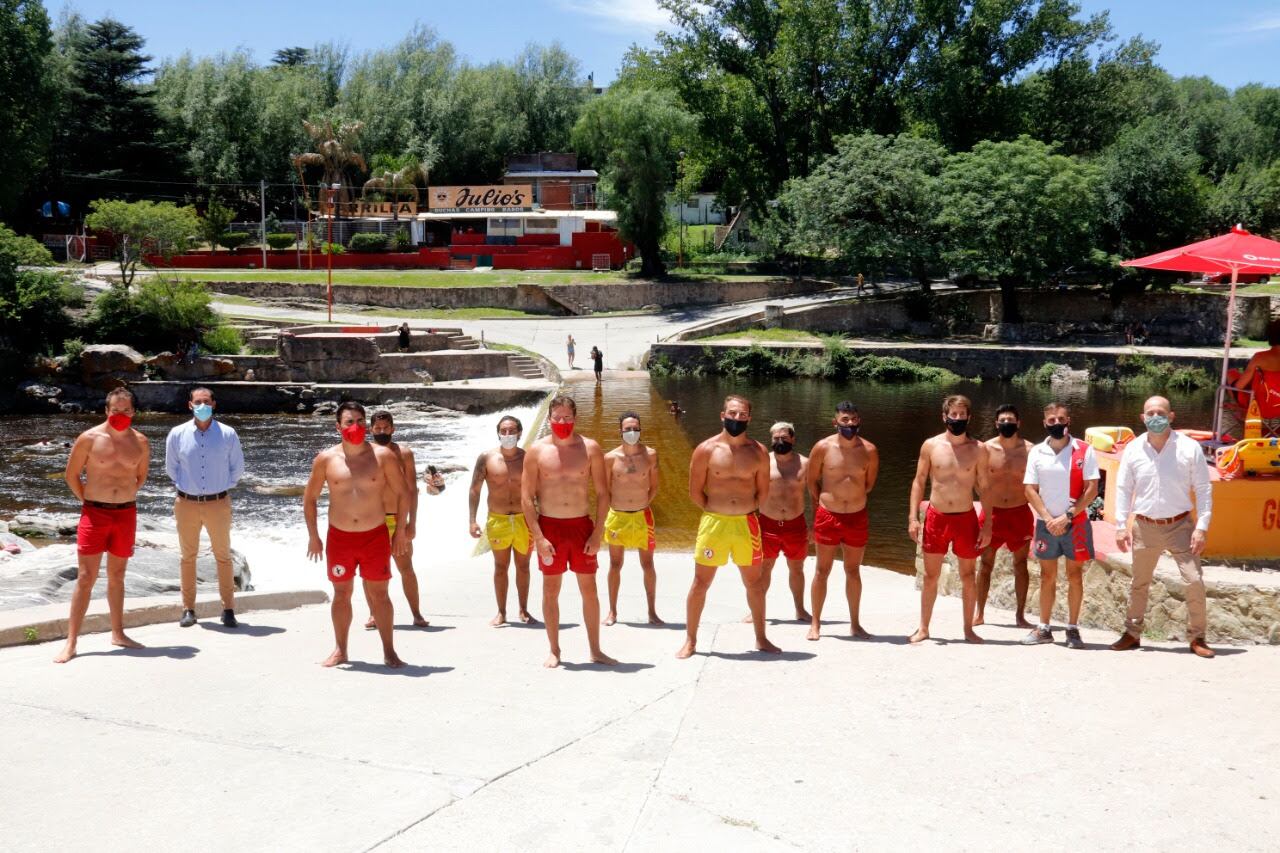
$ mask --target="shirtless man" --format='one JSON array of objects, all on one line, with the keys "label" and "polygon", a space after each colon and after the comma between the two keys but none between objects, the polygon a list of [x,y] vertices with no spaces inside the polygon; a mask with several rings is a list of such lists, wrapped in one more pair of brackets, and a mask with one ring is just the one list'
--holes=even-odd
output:
[{"label": "shirtless man", "polygon": [[127,388],[115,388],[106,397],[106,420],[80,434],[72,447],[63,477],[72,492],[83,504],[77,532],[78,571],[76,585],[71,601],[66,644],[53,661],[64,664],[76,655],[78,637],[101,566],[103,553],[107,553],[107,599],[110,613],[112,646],[137,649],[143,646],[123,633],[124,578],[128,560],[133,554],[136,526],[136,495],[148,475],[149,441],[130,425],[135,413],[135,397]]},{"label": "shirtless man", "polygon": [[[552,399],[548,415],[552,434],[534,443],[527,453],[522,486],[522,502],[525,520],[533,540],[543,575],[543,612],[551,652],[543,665],[551,669],[560,665],[558,597],[566,570],[571,570],[577,578],[592,663],[611,665],[618,662],[602,652],[599,642],[600,622],[598,594],[596,585],[597,555],[610,502],[604,456],[597,442],[575,434],[576,402],[564,395]],[[596,493],[594,520],[589,514],[591,507],[589,491],[594,487]]]},{"label": "shirtless man", "polygon": [[469,495],[470,535],[477,539],[483,534],[477,520],[481,489],[488,484],[488,513],[483,535],[488,538],[494,561],[494,586],[498,611],[489,624],[496,627],[506,623],[509,582],[509,570],[514,550],[516,570],[516,582],[520,623],[531,624],[537,622],[528,611],[530,579],[529,563],[531,540],[525,521],[521,501],[522,476],[527,453],[518,445],[523,431],[520,419],[506,414],[497,423],[499,446],[481,453],[476,461]]},{"label": "shirtless man", "polygon": [[696,446],[691,456],[689,480],[690,499],[703,511],[695,545],[695,574],[687,600],[687,639],[675,656],[684,660],[695,654],[698,629],[707,591],[715,577],[716,570],[731,558],[738,567],[745,587],[756,637],[757,650],[775,653],[782,651],[767,639],[765,631],[765,601],[762,566],[763,557],[758,508],[767,501],[770,483],[770,462],[768,453],[760,443],[749,438],[746,433],[751,416],[751,402],[737,394],[726,397],[721,413],[722,431]]},{"label": "shirtless man", "polygon": [[[304,516],[309,534],[308,557],[315,562],[327,556],[328,576],[335,589],[331,609],[336,645],[333,653],[320,664],[328,668],[348,662],[348,636],[352,618],[352,595],[354,578],[358,569],[382,643],[385,664],[393,669],[405,666],[393,648],[393,609],[388,592],[391,556],[404,554],[407,550],[406,521],[409,500],[401,460],[388,447],[366,443],[366,414],[363,405],[349,400],[337,407],[336,424],[342,442],[317,454],[304,494]],[[327,484],[329,492],[328,527],[326,539],[322,541],[318,531],[318,500]],[[394,507],[394,534],[390,535],[385,512],[388,506]]]},{"label": "shirtless man", "polygon": [[826,597],[828,576],[832,569],[837,547],[842,550],[842,561],[845,573],[845,590],[850,616],[850,635],[861,640],[872,636],[861,627],[859,615],[862,586],[859,570],[868,539],[869,527],[866,504],[878,476],[879,458],[877,448],[860,435],[861,419],[857,407],[848,400],[837,403],[833,423],[837,432],[820,440],[811,450],[808,487],[815,506],[814,532],[817,554],[816,569],[811,592],[813,615],[807,639],[816,642],[820,637],[822,611]]},{"label": "shirtless man", "polygon": [[[805,513],[805,495],[808,458],[794,450],[795,436],[794,426],[788,422],[778,422],[771,427],[770,482],[767,497],[761,504],[759,515],[762,543],[762,584],[766,597],[771,581],[771,573],[779,554],[785,557],[789,572],[788,580],[794,603],[796,620],[806,622],[812,618],[804,607],[804,563],[807,557],[810,535]],[[743,621],[752,620],[749,614]]]},{"label": "shirtless man", "polygon": [[1020,415],[1013,404],[1003,404],[996,411],[997,436],[985,442],[988,455],[989,503],[993,509],[992,536],[982,554],[976,578],[976,608],[973,622],[974,626],[982,625],[997,551],[1002,545],[1012,553],[1016,603],[1015,626],[1023,628],[1033,627],[1024,616],[1029,580],[1027,565],[1030,545],[1035,525],[1035,517],[1027,500],[1023,484],[1028,452],[1033,444],[1020,436]]},{"label": "shirtless man", "polygon": [[625,549],[634,547],[638,553],[648,605],[648,622],[654,625],[664,624],[656,613],[656,576],[653,559],[656,543],[653,512],[650,505],[659,490],[658,451],[642,443],[640,418],[635,412],[628,411],[618,418],[622,444],[604,457],[611,505],[605,524],[605,540],[609,546],[610,564],[608,579],[609,610],[603,624],[610,626],[617,622],[617,601]]},{"label": "shirtless man", "polygon": [[[413,548],[412,543],[416,535],[416,521],[419,501],[416,466],[413,451],[406,445],[401,445],[392,439],[395,429],[393,416],[389,411],[381,410],[372,415],[372,426],[370,434],[373,442],[390,450],[397,456],[404,474],[408,501],[405,537],[406,552],[394,556],[394,562],[401,576],[404,593],[409,603],[415,627],[428,627],[429,623],[421,613],[418,580],[412,564]],[[388,490],[384,497],[385,521],[390,534],[394,535],[396,528],[396,519],[393,496]],[[377,627],[372,611],[365,625],[366,630],[373,630]]]},{"label": "shirtless man", "polygon": [[[923,443],[910,493],[908,532],[911,538],[922,546],[925,575],[921,590],[921,619],[919,629],[908,638],[912,644],[929,639],[929,628],[943,560],[949,545],[957,559],[962,584],[964,638],[971,643],[984,642],[973,630],[972,622],[976,603],[975,563],[991,536],[992,513],[988,501],[987,472],[989,467],[987,447],[967,434],[972,404],[963,395],[951,395],[943,401],[942,417],[946,430]],[[919,518],[919,507],[928,480],[933,481],[923,526]],[[973,507],[974,491],[980,495],[985,521],[981,522]]]}]

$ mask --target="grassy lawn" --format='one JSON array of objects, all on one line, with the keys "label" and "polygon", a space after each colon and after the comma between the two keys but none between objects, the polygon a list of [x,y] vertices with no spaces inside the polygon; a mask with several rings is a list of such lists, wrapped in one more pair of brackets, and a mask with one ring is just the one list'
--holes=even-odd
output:
[{"label": "grassy lawn", "polygon": [[738,332],[725,333],[698,340],[716,341],[727,340],[747,340],[763,342],[803,342],[814,343],[819,342],[819,338],[811,334],[799,330],[778,328],[769,329],[750,329]]},{"label": "grassy lawn", "polygon": [[[334,285],[373,285],[419,287],[513,286],[519,284],[557,285],[572,284],[613,284],[638,282],[643,280],[621,272],[601,273],[569,271],[536,272],[518,271],[479,272],[424,270],[340,270],[333,273]],[[326,283],[326,270],[245,270],[241,271],[189,271],[177,273],[178,278],[215,284],[221,281],[308,283],[322,285]],[[768,280],[774,276],[690,274],[672,278],[676,281],[739,281],[746,282]]]},{"label": "grassy lawn", "polygon": [[1240,293],[1261,295],[1265,294],[1270,295],[1280,295],[1280,282],[1273,281],[1267,283],[1247,286],[1239,290]]},{"label": "grassy lawn", "polygon": [[[685,224],[684,229],[684,249],[686,260],[695,253],[700,254],[705,254],[713,251],[715,225],[699,225]],[[674,255],[678,255],[680,248],[680,237],[678,228],[674,227],[664,237],[663,247]]]}]

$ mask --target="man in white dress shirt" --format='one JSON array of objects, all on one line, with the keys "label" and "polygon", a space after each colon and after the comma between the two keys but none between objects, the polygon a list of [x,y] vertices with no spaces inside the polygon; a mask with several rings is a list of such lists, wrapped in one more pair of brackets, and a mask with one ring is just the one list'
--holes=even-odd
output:
[{"label": "man in white dress shirt", "polygon": [[230,543],[232,512],[229,490],[235,487],[244,471],[244,460],[239,438],[234,429],[214,420],[215,399],[210,389],[198,386],[189,393],[189,405],[194,418],[173,428],[166,439],[166,471],[176,487],[175,514],[181,554],[180,564],[183,611],[179,624],[183,627],[195,626],[196,561],[201,529],[207,532],[217,568],[219,591],[223,607],[222,624],[230,629],[238,626],[234,613],[234,582]]},{"label": "man in white dress shirt", "polygon": [[[1205,642],[1207,623],[1206,595],[1200,561],[1211,517],[1212,497],[1207,463],[1199,443],[1170,429],[1175,416],[1167,399],[1156,395],[1145,402],[1142,415],[1147,431],[1126,446],[1119,466],[1116,503],[1117,545],[1124,552],[1133,544],[1132,581],[1125,632],[1110,648],[1121,651],[1139,647],[1151,580],[1160,554],[1167,550],[1175,560],[1184,583],[1188,622],[1187,633],[1191,651],[1203,658],[1213,658],[1215,653]],[[1190,496],[1195,491],[1194,507]]]}]

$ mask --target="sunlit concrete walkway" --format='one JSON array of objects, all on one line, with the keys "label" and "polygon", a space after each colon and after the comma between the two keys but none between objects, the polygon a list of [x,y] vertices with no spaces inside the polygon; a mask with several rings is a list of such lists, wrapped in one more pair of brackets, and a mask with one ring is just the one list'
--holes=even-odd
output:
[{"label": "sunlit concrete walkway", "polygon": [[[158,625],[133,631],[147,651],[112,651],[104,634],[84,637],[79,660],[54,665],[55,643],[0,650],[0,761],[6,780],[0,824],[4,850],[225,848],[235,850],[668,850],[1133,849],[1273,849],[1280,760],[1280,648],[1230,648],[1206,662],[1166,643],[1123,654],[1104,649],[1111,635],[1084,631],[1090,650],[1018,646],[1008,614],[995,613],[983,648],[961,644],[958,600],[939,599],[932,643],[910,648],[903,637],[916,625],[917,597],[911,578],[867,569],[863,623],[878,639],[850,642],[837,621],[813,644],[793,621],[769,628],[782,656],[752,653],[741,584],[732,569],[722,571],[711,593],[698,657],[677,662],[690,562],[682,555],[659,555],[659,613],[674,624],[647,628],[639,575],[632,564],[623,576],[622,624],[604,630],[604,649],[625,663],[613,670],[583,664],[586,646],[574,583],[563,590],[565,667],[544,670],[545,636],[541,628],[487,626],[493,607],[488,556],[436,566],[420,559],[431,629],[399,631],[398,648],[411,667],[395,674],[381,667],[374,634],[355,632],[350,666],[328,671],[315,664],[331,649],[327,607],[247,614],[240,632]],[[783,574],[770,592],[771,613],[791,615]],[[833,577],[830,619],[846,619],[840,582]],[[322,570],[299,560],[299,574]]]}]

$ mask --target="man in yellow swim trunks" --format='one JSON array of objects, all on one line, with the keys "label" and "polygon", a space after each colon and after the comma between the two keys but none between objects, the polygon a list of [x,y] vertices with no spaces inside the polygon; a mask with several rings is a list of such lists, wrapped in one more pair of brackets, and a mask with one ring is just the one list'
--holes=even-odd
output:
[{"label": "man in yellow swim trunks", "polygon": [[[393,440],[395,426],[392,412],[380,410],[372,414],[370,437],[375,444],[389,448],[399,460],[407,488],[408,506],[405,538],[408,546],[404,554],[393,555],[394,563],[401,576],[403,589],[412,614],[412,624],[416,627],[428,627],[429,623],[421,612],[419,584],[413,564],[412,541],[416,535],[418,508],[418,491],[416,463],[413,451],[407,444],[401,444]],[[384,496],[385,518],[389,536],[395,537],[396,519],[393,499]],[[365,630],[375,630],[377,626],[371,613],[365,625]]]},{"label": "man in yellow swim trunks", "polygon": [[767,639],[765,632],[765,595],[763,583],[761,530],[756,512],[769,493],[770,463],[768,452],[760,443],[748,437],[746,432],[751,416],[751,402],[741,395],[730,395],[723,401],[721,432],[699,444],[693,453],[690,464],[689,487],[691,500],[703,510],[695,546],[695,575],[687,600],[687,639],[675,656],[682,659],[691,657],[696,652],[697,632],[707,592],[718,568],[732,559],[738,567],[745,587],[755,633],[757,650],[779,654],[781,650]]},{"label": "man in yellow swim trunks", "polygon": [[604,540],[609,549],[610,563],[608,578],[609,611],[602,624],[609,626],[617,622],[617,601],[620,585],[620,577],[626,549],[633,548],[638,551],[648,605],[648,622],[655,625],[664,624],[655,612],[656,576],[653,559],[656,542],[651,504],[658,491],[659,479],[657,450],[642,443],[640,419],[635,412],[629,411],[620,416],[618,423],[623,443],[605,456],[606,474],[609,482],[610,508],[606,519]]},{"label": "man in yellow swim trunks", "polygon": [[506,623],[510,563],[514,550],[516,569],[516,582],[520,622],[527,623],[537,622],[527,609],[530,581],[529,558],[531,547],[530,535],[522,512],[521,493],[525,450],[518,446],[523,426],[515,416],[505,415],[499,420],[497,429],[499,446],[481,453],[476,462],[469,494],[470,532],[473,538],[481,537],[481,528],[476,521],[482,486],[488,485],[488,517],[483,531],[492,549],[494,564],[494,584],[498,613],[489,623],[496,627]]}]

